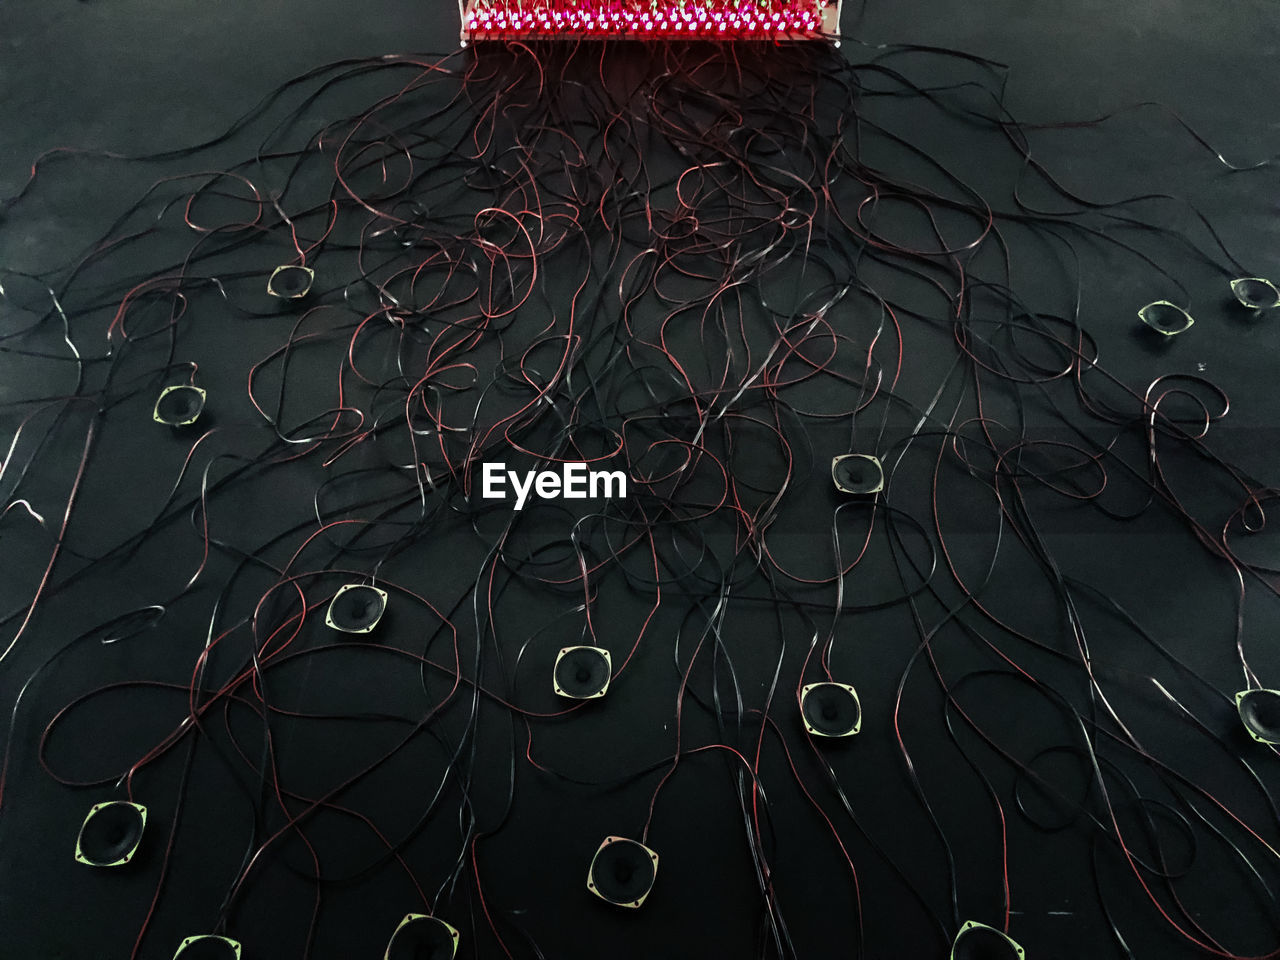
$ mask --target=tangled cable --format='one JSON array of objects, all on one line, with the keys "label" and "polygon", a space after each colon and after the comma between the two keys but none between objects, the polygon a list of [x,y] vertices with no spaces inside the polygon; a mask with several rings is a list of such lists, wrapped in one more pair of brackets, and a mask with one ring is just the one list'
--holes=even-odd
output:
[{"label": "tangled cable", "polygon": [[[187,904],[213,934],[277,942],[294,957],[337,957],[340,925],[361,943],[383,944],[391,931],[324,908],[358,883],[377,882],[391,914],[420,911],[462,928],[460,956],[571,956],[551,917],[518,906],[494,875],[537,827],[520,814],[527,790],[577,809],[608,809],[615,829],[664,854],[656,890],[687,898],[689,820],[676,803],[689,782],[727,787],[751,871],[754,956],[799,958],[834,922],[857,956],[941,955],[971,919],[1048,956],[1047,924],[1019,920],[1039,851],[1070,851],[1076,893],[1092,886],[1096,956],[1279,957],[1274,747],[1243,737],[1232,698],[1276,673],[1245,614],[1274,604],[1280,569],[1257,548],[1276,490],[1221,454],[1214,433],[1231,408],[1224,388],[1175,364],[1142,385],[1102,365],[1117,322],[1088,292],[1101,263],[1133,275],[1188,312],[1265,268],[1241,263],[1199,209],[1167,192],[1100,200],[1066,184],[1034,147],[1038,131],[1007,113],[1003,67],[967,54],[910,47],[863,49],[853,63],[829,50],[795,46],[508,43],[438,58],[395,56],[336,63],[289,82],[216,139],[184,151],[100,163],[186,162],[207,148],[266,131],[250,159],[228,169],[166,175],[68,263],[0,274],[4,362],[39,371],[43,394],[3,400],[0,534],[41,545],[39,570],[1,613],[0,660],[20,665],[0,779],[0,844],[21,804],[12,789],[38,765],[58,783],[145,804],[165,838],[130,957],[171,955],[152,922],[174,910],[192,808],[219,840],[220,903]],[[1159,633],[1069,546],[1088,531],[1141,565],[1153,530],[1226,575],[1233,622],[1189,624],[1197,650]],[[521,475],[578,465],[626,477],[626,495],[567,497],[541,483],[522,501],[486,495],[485,466]],[[566,699],[552,677],[566,648],[608,651],[608,695]],[[57,615],[94,584],[121,584],[119,606],[85,631],[58,636]],[[802,706],[813,689],[856,711],[856,737],[823,736]],[[1272,176],[1271,162],[1232,164],[1175,114],[1169,134],[1218,167]],[[86,733],[123,708],[147,715],[147,727],[86,750]],[[74,163],[60,151],[39,159],[5,216]],[[828,465],[851,453],[874,475],[866,492],[835,489]],[[262,903],[268,887],[307,897],[308,916],[276,921]],[[68,700],[49,680],[57,663],[78,663],[97,680]],[[802,906],[810,884],[844,912],[815,926]],[[358,586],[372,621],[344,628],[339,599]],[[173,416],[156,399],[174,385],[206,391]],[[221,782],[218,803],[196,799],[191,778]],[[1212,907],[1221,888],[1243,903],[1229,921]],[[919,63],[947,68],[948,83],[916,80]],[[122,468],[139,488],[117,511]],[[821,836],[827,850],[808,868],[803,851]],[[354,97],[360,109],[315,126]],[[1136,328],[1139,300],[1117,311]]]}]

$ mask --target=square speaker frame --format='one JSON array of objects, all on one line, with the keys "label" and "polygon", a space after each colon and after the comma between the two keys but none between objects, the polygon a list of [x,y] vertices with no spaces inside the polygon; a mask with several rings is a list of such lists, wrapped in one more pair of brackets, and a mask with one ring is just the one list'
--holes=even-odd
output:
[{"label": "square speaker frame", "polygon": [[[164,388],[159,395],[153,408],[153,421],[169,426],[178,427],[190,425],[195,422],[203,412],[203,407],[207,397],[207,391],[203,389],[190,384],[173,384]],[[166,395],[178,390],[196,390],[201,396],[201,409],[189,419],[172,424],[162,418],[159,413],[160,405]]]},{"label": "square speaker frame", "polygon": [[[581,701],[598,698],[605,696],[612,681],[612,667],[611,654],[607,649],[590,645],[577,645],[563,648],[558,652],[552,672],[553,690],[557,695],[569,699]],[[565,655],[578,649],[588,649],[602,653],[610,672],[609,678],[598,692],[585,697],[576,696],[565,691],[559,686],[556,676],[559,664]]]},{"label": "square speaker frame", "polygon": [[174,956],[174,960],[181,960],[181,955],[192,943],[202,940],[218,940],[227,944],[232,948],[234,955],[237,959],[241,957],[242,949],[241,944],[237,941],[230,938],[211,934],[205,934],[187,937],[180,944]]},{"label": "square speaker frame", "polygon": [[[862,716],[861,703],[855,688],[851,685],[830,681],[824,681],[805,685],[800,691],[801,718],[807,731],[812,735],[838,739],[858,734],[861,728]],[[843,688],[850,693],[858,707],[858,719],[853,728],[845,734],[829,734],[818,730],[809,723],[803,712],[803,702],[808,693],[815,688],[828,685]]]},{"label": "square speaker frame", "polygon": [[385,951],[383,960],[390,960],[391,941],[394,941],[395,935],[406,925],[416,920],[423,919],[432,919],[447,929],[452,937],[453,951],[450,955],[451,958],[456,955],[459,939],[459,931],[445,921],[427,914],[411,913],[405,915],[393,932]]},{"label": "square speaker frame", "polygon": [[1255,688],[1237,692],[1234,699],[1238,713],[1241,719],[1242,725],[1249,736],[1258,742],[1270,745],[1280,744],[1280,740],[1270,740],[1260,735],[1245,721],[1242,707],[1244,698],[1249,694],[1261,692],[1272,693],[1280,696],[1280,691],[1262,688]]},{"label": "square speaker frame", "polygon": [[[352,583],[344,585],[337,591],[326,609],[325,622],[328,627],[337,631],[352,634],[367,634],[372,632],[380,622],[385,611],[389,596],[387,591],[368,584]],[[333,621],[331,613],[333,605],[345,592],[355,588],[372,589],[380,595],[383,605],[383,610],[375,621],[366,628],[354,630],[341,627]]]},{"label": "square speaker frame", "polygon": [[[844,454],[833,457],[831,466],[833,483],[839,492],[857,496],[870,496],[882,492],[884,488],[884,476],[883,465],[879,458],[873,455],[855,454]],[[842,485],[836,475],[837,464],[851,459],[860,459],[868,461],[874,464],[880,475],[880,481],[872,490],[864,491],[852,490]]]},{"label": "square speaker frame", "polygon": [[[1273,282],[1265,278],[1257,277],[1244,277],[1233,279],[1230,284],[1232,292],[1240,304],[1246,308],[1255,311],[1270,310],[1280,306],[1280,291]],[[1251,283],[1259,283],[1270,289],[1274,298],[1273,302],[1269,304],[1257,304],[1246,299],[1240,292],[1245,285]]]},{"label": "square speaker frame", "polygon": [[[1139,317],[1149,328],[1166,337],[1175,336],[1188,330],[1194,325],[1195,320],[1186,310],[1167,300],[1156,300],[1142,307],[1138,312]],[[1153,322],[1147,314],[1155,307],[1169,307],[1181,314],[1185,319],[1185,324],[1177,329],[1170,329]]]},{"label": "square speaker frame", "polygon": [[[267,280],[267,293],[272,296],[287,300],[300,299],[308,294],[314,282],[315,274],[314,269],[295,264],[283,264],[276,267]],[[298,293],[285,293],[277,292],[274,287],[274,281],[281,272],[294,269],[303,270],[308,276],[308,282]]]},{"label": "square speaker frame", "polygon": [[953,941],[949,960],[955,960],[955,951],[956,943],[965,932],[971,929],[978,928],[990,930],[1006,940],[1015,950],[1019,958],[1025,959],[1026,953],[1023,947],[1002,931],[986,924],[975,921],[967,921],[959,930],[956,937]]},{"label": "square speaker frame", "polygon": [[121,866],[128,863],[136,852],[141,843],[141,836],[136,844],[121,859],[107,863],[96,863],[84,856],[81,844],[81,840],[85,827],[93,816],[100,810],[106,807],[121,804],[131,807],[139,812],[144,830],[147,818],[147,808],[143,805],[127,801],[106,801],[92,805],[81,825],[76,841],[75,860],[84,864],[97,867],[112,867]]},{"label": "square speaker frame", "polygon": [[639,909],[652,891],[653,885],[637,900],[624,903],[618,903],[605,897],[597,890],[593,880],[595,865],[602,851],[611,844],[617,841],[624,841],[632,843],[640,847],[648,853],[653,864],[654,878],[655,884],[659,863],[659,855],[654,851],[638,841],[612,835],[606,837],[593,856],[588,872],[587,887],[590,892],[611,905],[631,909]]}]

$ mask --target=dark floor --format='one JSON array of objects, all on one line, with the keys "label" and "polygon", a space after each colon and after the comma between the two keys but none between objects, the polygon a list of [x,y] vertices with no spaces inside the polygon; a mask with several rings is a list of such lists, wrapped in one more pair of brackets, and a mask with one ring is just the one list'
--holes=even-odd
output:
[{"label": "dark floor", "polygon": [[[487,701],[476,729],[454,715],[343,799],[405,845],[402,870],[354,817],[314,825],[328,880],[317,886],[302,843],[276,846],[238,896],[226,932],[244,943],[244,958],[380,958],[395,922],[423,905],[408,874],[432,897],[456,868],[467,810],[491,833],[435,910],[463,932],[458,957],[703,957],[792,956],[946,957],[960,919],[1002,925],[1007,874],[1011,933],[1032,960],[1273,956],[1280,938],[1278,755],[1245,737],[1227,698],[1245,687],[1280,687],[1279,545],[1263,530],[1240,553],[1256,566],[1238,574],[1168,508],[1126,522],[1027,506],[1052,544],[1052,575],[1007,545],[982,594],[1008,623],[997,656],[973,635],[939,633],[957,702],[1006,740],[984,744],[959,725],[917,651],[915,620],[903,604],[873,610],[876,591],[895,592],[888,547],[878,573],[847,588],[870,601],[839,621],[841,665],[856,676],[865,724],[850,748],[807,753],[793,700],[794,674],[815,633],[837,630],[828,593],[812,608],[769,603],[770,583],[745,581],[723,624],[747,711],[761,704],[783,636],[788,664],[774,712],[800,768],[771,748],[760,779],[768,795],[767,840],[786,937],[770,934],[745,828],[739,767],[719,756],[686,756],[657,804],[651,843],[664,857],[652,898],[636,914],[605,907],[583,890],[587,861],[605,834],[638,836],[662,763],[672,755],[679,673],[719,598],[670,572],[669,597],[636,661],[635,682],[614,687],[600,710],[536,727],[536,760],[592,787],[540,772],[525,758],[526,727]],[[240,576],[233,550],[215,550],[208,577],[153,629],[107,647],[75,638],[176,591],[192,568],[192,527],[154,524],[190,446],[162,443],[130,417],[148,405],[132,395],[102,421],[48,594],[29,616],[87,440],[81,420],[23,422],[32,401],[71,389],[42,353],[62,349],[56,332],[22,333],[19,315],[1,312],[0,461],[31,465],[21,480],[0,468],[0,649],[0,694],[11,744],[0,790],[0,932],[15,957],[169,959],[184,936],[213,931],[244,853],[275,831],[265,779],[246,776],[262,738],[246,708],[214,747],[176,751],[137,777],[152,817],[138,862],[121,871],[89,869],[70,856],[84,811],[187,714],[186,692],[222,586]],[[1280,7],[1266,0],[1221,4],[1166,0],[1061,3],[846,0],[842,54],[859,63],[877,55],[925,89],[973,79],[998,88],[1001,71],[879,44],[953,48],[1009,66],[1005,101],[1062,184],[1102,203],[1145,193],[1174,196],[1125,207],[1122,213],[1185,235],[1194,249],[1234,251],[1254,274],[1280,281],[1280,166],[1229,172],[1280,155]],[[306,81],[225,143],[156,160],[109,159],[184,150],[222,132],[287,80],[335,60],[456,48],[456,11],[445,2],[284,3],[18,0],[0,8],[0,202],[25,188],[35,157],[61,147],[88,152],[50,158],[21,198],[0,211],[0,274],[62,274],[156,179],[240,164],[318,82]],[[1231,400],[1206,449],[1168,456],[1169,485],[1212,540],[1240,504],[1240,476],[1258,490],[1279,486],[1276,319],[1232,309],[1224,277],[1175,243],[1155,255],[1187,288],[1195,329],[1159,344],[1135,320],[1135,308],[1166,293],[1163,278],[1102,244],[1079,243],[1084,328],[1096,339],[1101,367],[1137,391],[1168,374],[1206,377]],[[176,361],[195,359],[233,444],[212,477],[235,475],[225,499],[212,500],[213,528],[238,544],[307,522],[329,474],[312,462],[234,473],[261,452],[245,387],[249,366],[279,346],[290,318],[269,329],[192,295],[190,312],[207,320],[174,343]],[[279,734],[277,761],[291,790],[314,795],[331,782],[327,763],[347,769],[392,749],[404,730],[351,718],[413,711],[448,688],[441,675],[322,655],[272,673],[274,704],[341,717]],[[468,590],[479,581],[488,540],[463,529],[388,564],[389,576],[463,624],[463,648],[498,689],[487,645],[528,638],[536,661],[568,615],[567,641],[579,642],[572,596],[513,592],[500,640],[476,644]],[[951,163],[1011,211],[1010,185],[1025,173],[991,133],[963,142],[908,103],[875,106],[877,119]],[[720,666],[693,673],[686,743],[754,744],[726,705],[734,695]],[[1060,305],[1072,293],[1064,247],[1028,239],[1013,252],[1022,296]],[[951,369],[954,343],[911,333],[902,391],[922,410]],[[380,75],[319,98],[299,115],[300,137],[359,111],[394,88]],[[993,535],[969,500],[943,502],[959,564],[980,581]],[[596,608],[617,664],[643,619],[647,596],[610,582]],[[826,487],[809,502],[828,527],[803,513],[776,549],[800,567],[831,545]],[[439,644],[438,617],[392,605],[381,634]],[[323,370],[301,355],[291,376],[299,410],[324,411]],[[367,572],[378,550],[324,541],[332,570]],[[1132,734],[1146,752],[1108,753],[1089,771],[1079,744]],[[1063,786],[1072,803],[1030,797],[1026,766]],[[893,726],[898,679],[911,668],[901,723],[913,766],[906,765]],[[150,248],[114,260],[118,282],[164,254]],[[111,316],[98,306],[76,337],[97,349]],[[1060,598],[1069,591],[1089,632],[1084,658]],[[991,409],[1056,429],[1049,405]],[[224,601],[239,612],[266,587],[250,578]],[[1036,682],[1009,681],[1006,655],[1035,665]],[[432,802],[442,772],[462,766],[473,796],[452,783]],[[1019,199],[1051,208],[1059,200],[1029,184]],[[138,532],[137,544],[104,560],[88,560]],[[1090,694],[1086,661],[1102,680],[1108,703]],[[1024,647],[1016,632],[1051,639],[1049,651]],[[26,521],[22,498],[47,520],[47,532]],[[1141,246],[1150,232],[1105,227]],[[211,672],[228,680],[243,650]],[[830,435],[813,430],[816,463]],[[1249,668],[1235,650],[1238,615]]]}]

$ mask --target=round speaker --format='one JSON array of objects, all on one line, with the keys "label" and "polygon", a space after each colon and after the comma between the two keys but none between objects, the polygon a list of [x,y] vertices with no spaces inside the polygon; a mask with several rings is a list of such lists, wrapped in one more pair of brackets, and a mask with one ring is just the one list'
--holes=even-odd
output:
[{"label": "round speaker", "polygon": [[267,290],[270,295],[284,299],[294,299],[303,297],[308,293],[314,279],[314,271],[308,268],[294,265],[281,265],[275,269],[268,279]]},{"label": "round speaker", "polygon": [[588,889],[603,899],[616,905],[634,908],[640,907],[653,887],[658,865],[658,854],[641,844],[625,838],[611,836],[606,838],[594,856],[588,874]]},{"label": "round speaker", "polygon": [[861,708],[855,689],[849,685],[831,682],[822,682],[804,686],[800,696],[801,712],[806,728],[811,734],[828,737],[845,737],[859,733],[861,722]]},{"label": "round speaker", "polygon": [[873,456],[856,454],[848,454],[835,457],[832,461],[832,479],[837,489],[844,493],[859,495],[870,495],[883,491],[884,481],[882,466],[878,458]]},{"label": "round speaker", "polygon": [[343,632],[360,634],[372,631],[385,611],[388,594],[379,588],[360,584],[348,584],[339,589],[330,604],[326,616],[326,624],[330,627]]},{"label": "round speaker", "polygon": [[239,942],[225,937],[214,935],[201,935],[186,938],[180,945],[173,960],[239,960],[241,953],[241,946]]},{"label": "round speaker", "polygon": [[456,952],[459,934],[452,926],[438,919],[423,914],[410,914],[405,916],[392,935],[384,954],[384,960],[452,960]]},{"label": "round speaker", "polygon": [[1023,960],[1025,953],[1024,949],[1001,931],[980,923],[969,921],[962,926],[953,944],[950,960]]},{"label": "round speaker", "polygon": [[1237,693],[1236,698],[1238,712],[1246,730],[1254,739],[1264,743],[1280,744],[1280,691],[1265,689],[1254,689]]},{"label": "round speaker", "polygon": [[206,393],[203,389],[188,385],[172,385],[164,389],[158,397],[153,412],[153,418],[158,422],[173,426],[184,426],[195,422],[202,412],[205,404]]},{"label": "round speaker", "polygon": [[1163,335],[1170,336],[1185,332],[1194,324],[1194,320],[1186,311],[1172,303],[1163,300],[1151,303],[1141,308],[1138,315],[1146,325]]},{"label": "round speaker", "polygon": [[1280,306],[1280,290],[1269,280],[1262,278],[1239,278],[1231,281],[1231,290],[1240,304],[1247,308],[1255,310],[1269,309]]},{"label": "round speaker", "polygon": [[602,648],[590,646],[577,646],[560,649],[553,672],[553,686],[555,694],[572,699],[588,699],[605,696],[611,679],[611,659],[609,651]]},{"label": "round speaker", "polygon": [[81,827],[77,840],[75,858],[80,862],[94,866],[120,866],[130,861],[141,842],[146,822],[146,808],[141,805],[123,801],[112,801],[97,804],[91,807]]}]

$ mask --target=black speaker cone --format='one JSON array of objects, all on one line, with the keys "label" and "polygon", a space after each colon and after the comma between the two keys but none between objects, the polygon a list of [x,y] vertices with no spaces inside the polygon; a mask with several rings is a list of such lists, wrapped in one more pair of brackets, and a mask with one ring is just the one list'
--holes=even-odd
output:
[{"label": "black speaker cone", "polygon": [[855,691],[847,685],[833,682],[824,682],[810,685],[803,689],[801,696],[801,710],[806,726],[811,733],[831,737],[844,737],[857,733],[860,728],[861,714],[860,704]]},{"label": "black speaker cone", "polygon": [[1268,280],[1261,278],[1242,278],[1231,281],[1231,288],[1236,298],[1243,306],[1253,309],[1268,309],[1280,306],[1280,290]]},{"label": "black speaker cone", "polygon": [[145,807],[122,801],[113,801],[93,806],[82,825],[77,842],[76,857],[82,862],[95,866],[113,866],[120,865],[130,860],[142,840],[146,819]]},{"label": "black speaker cone", "polygon": [[861,495],[870,495],[883,490],[883,470],[878,458],[866,455],[848,454],[833,458],[832,464],[832,478],[837,489],[845,493]]},{"label": "black speaker cone", "polygon": [[340,631],[355,633],[365,633],[371,631],[378,623],[385,610],[386,604],[386,594],[377,588],[358,584],[344,586],[331,601],[326,618],[329,626]]},{"label": "black speaker cone", "polygon": [[985,925],[969,922],[961,930],[953,944],[951,960],[1022,960],[1024,953],[1018,944],[999,931]]},{"label": "black speaker cone", "polygon": [[1140,319],[1150,327],[1165,335],[1172,335],[1183,332],[1191,327],[1194,321],[1189,314],[1175,305],[1166,301],[1157,301],[1143,307],[1139,312]]},{"label": "black speaker cone", "polygon": [[611,678],[611,661],[608,652],[601,648],[581,646],[563,649],[560,653],[554,669],[554,686],[556,694],[577,699],[586,699],[599,696],[606,691]]},{"label": "black speaker cone", "polygon": [[1237,696],[1237,704],[1240,717],[1248,732],[1256,739],[1266,743],[1280,744],[1280,691],[1264,689],[1241,691]]},{"label": "black speaker cone", "polygon": [[314,278],[313,272],[307,268],[290,265],[277,267],[268,280],[268,292],[273,296],[289,299],[304,296],[309,290]]},{"label": "black speaker cone", "polygon": [[456,951],[458,933],[451,926],[433,917],[411,914],[404,919],[393,934],[384,955],[384,960],[452,960]]},{"label": "black speaker cone", "polygon": [[213,935],[200,935],[184,940],[173,960],[239,960],[241,949],[239,942],[224,937]]},{"label": "black speaker cone", "polygon": [[591,890],[610,903],[634,907],[640,905],[651,890],[656,876],[657,862],[656,854],[638,842],[616,837],[606,839],[595,855],[589,872],[588,885]]},{"label": "black speaker cone", "polygon": [[152,415],[157,421],[173,426],[183,426],[195,421],[202,413],[205,403],[205,392],[196,387],[187,385],[175,385],[165,389],[158,398]]}]

